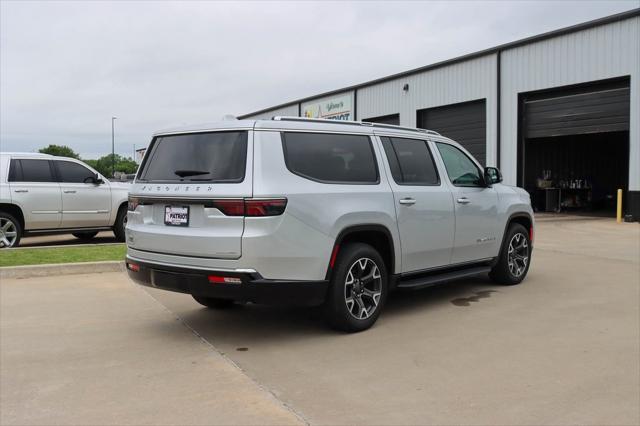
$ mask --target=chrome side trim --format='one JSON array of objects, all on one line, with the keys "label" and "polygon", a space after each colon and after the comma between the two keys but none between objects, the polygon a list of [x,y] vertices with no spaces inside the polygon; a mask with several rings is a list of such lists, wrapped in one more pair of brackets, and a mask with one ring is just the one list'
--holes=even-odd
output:
[{"label": "chrome side trim", "polygon": [[[244,273],[255,274],[258,272],[256,270],[248,268],[223,268],[215,267],[217,268],[204,267],[189,265],[188,268],[206,271],[214,271],[227,272]],[[179,268],[185,268],[185,265],[176,264],[167,262],[163,262],[154,260],[142,259],[137,258],[128,254],[127,253],[126,259],[143,263],[150,264],[154,264],[162,266],[172,267]]]}]

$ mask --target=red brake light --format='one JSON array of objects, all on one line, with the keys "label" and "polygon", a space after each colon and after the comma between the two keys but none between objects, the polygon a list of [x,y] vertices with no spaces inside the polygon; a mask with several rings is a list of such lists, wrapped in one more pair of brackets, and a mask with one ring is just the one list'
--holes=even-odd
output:
[{"label": "red brake light", "polygon": [[253,217],[274,216],[281,215],[285,210],[287,204],[287,200],[283,198],[277,199],[220,199],[212,200],[213,206],[227,216],[249,216]]},{"label": "red brake light", "polygon": [[244,200],[240,199],[233,200],[233,199],[226,200],[220,199],[222,200],[213,200],[213,205],[224,214],[228,216],[244,216],[245,212],[245,204]]},{"label": "red brake light", "polygon": [[128,269],[134,272],[139,272],[140,270],[140,266],[136,264],[127,262],[126,265]]},{"label": "red brake light", "polygon": [[281,215],[284,211],[286,207],[287,201],[286,199],[267,199],[263,200],[245,200],[246,212],[246,216],[258,217],[261,216],[274,216]]}]

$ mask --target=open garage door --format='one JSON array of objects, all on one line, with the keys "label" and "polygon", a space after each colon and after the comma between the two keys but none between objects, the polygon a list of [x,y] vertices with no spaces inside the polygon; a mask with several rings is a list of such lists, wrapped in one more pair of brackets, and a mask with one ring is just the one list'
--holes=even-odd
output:
[{"label": "open garage door", "polygon": [[520,183],[532,194],[535,208],[541,211],[583,211],[613,214],[617,188],[627,190],[629,166],[629,134],[630,104],[629,79],[619,79],[534,93],[521,94],[521,113],[519,155]]},{"label": "open garage door", "polygon": [[486,102],[483,98],[482,100],[461,103],[426,109],[418,111],[417,118],[418,127],[433,130],[459,143],[467,149],[482,165],[486,165]]},{"label": "open garage door", "polygon": [[610,85],[597,86],[588,88],[561,91],[535,96],[526,97],[524,102],[525,114],[525,138],[536,138],[608,132],[629,131],[629,106],[630,94],[628,81]]}]

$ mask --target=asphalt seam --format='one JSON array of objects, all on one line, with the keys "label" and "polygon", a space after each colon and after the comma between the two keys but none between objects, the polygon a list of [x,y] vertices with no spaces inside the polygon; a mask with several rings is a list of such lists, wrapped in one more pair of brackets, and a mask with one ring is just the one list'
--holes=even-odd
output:
[{"label": "asphalt seam", "polygon": [[215,352],[247,378],[261,390],[267,393],[278,404],[297,418],[302,423],[307,426],[312,425],[301,413],[278,397],[273,391],[258,381],[249,374],[240,366],[223,352],[218,349],[209,341],[200,334],[178,315],[163,304],[155,297],[140,286],[130,282],[130,284],[149,297],[163,309],[175,318],[187,329],[192,333],[203,343],[208,346],[211,350]]}]

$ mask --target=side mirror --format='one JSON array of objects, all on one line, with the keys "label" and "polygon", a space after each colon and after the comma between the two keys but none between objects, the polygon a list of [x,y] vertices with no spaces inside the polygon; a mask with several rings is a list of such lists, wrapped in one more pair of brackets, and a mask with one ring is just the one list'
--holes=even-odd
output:
[{"label": "side mirror", "polygon": [[502,182],[503,178],[501,173],[498,168],[494,167],[485,167],[484,172],[484,178],[487,185],[488,186],[490,186],[494,184]]},{"label": "side mirror", "polygon": [[103,184],[104,182],[97,173],[93,176],[90,176],[84,179],[83,183],[89,183],[97,185]]}]

